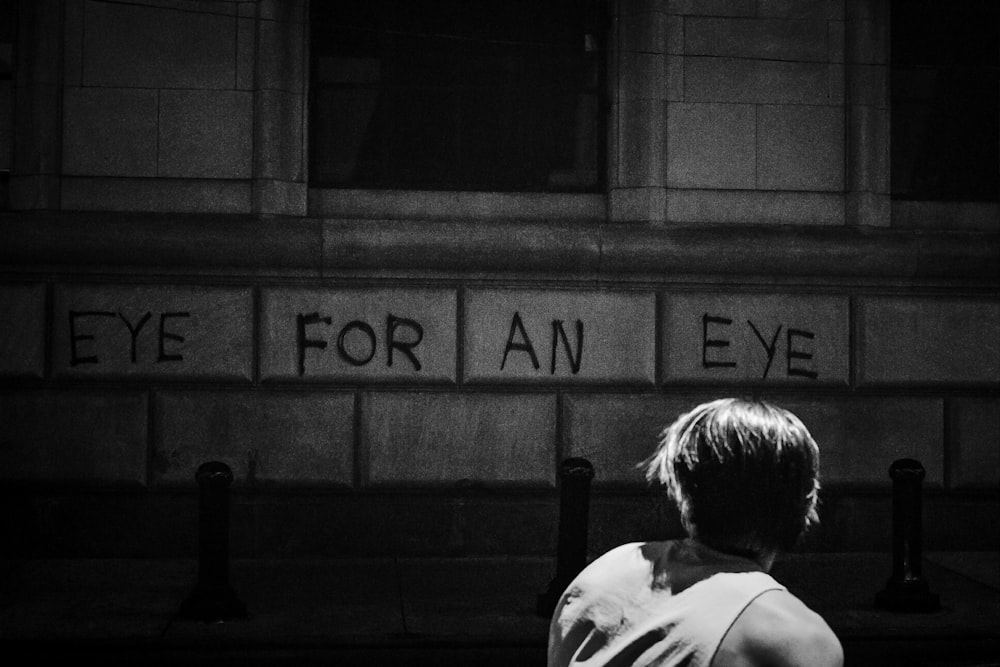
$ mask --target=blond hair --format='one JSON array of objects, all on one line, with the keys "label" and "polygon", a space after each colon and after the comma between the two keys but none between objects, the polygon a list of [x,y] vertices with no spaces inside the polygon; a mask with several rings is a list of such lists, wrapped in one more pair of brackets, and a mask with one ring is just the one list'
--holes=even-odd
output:
[{"label": "blond hair", "polygon": [[804,424],[791,412],[762,401],[725,398],[702,404],[682,415],[662,432],[658,445],[652,456],[643,463],[648,480],[661,482],[678,506],[685,528],[691,536],[714,548],[755,557],[767,556],[791,548],[808,527],[818,521],[819,461],[818,447]]}]

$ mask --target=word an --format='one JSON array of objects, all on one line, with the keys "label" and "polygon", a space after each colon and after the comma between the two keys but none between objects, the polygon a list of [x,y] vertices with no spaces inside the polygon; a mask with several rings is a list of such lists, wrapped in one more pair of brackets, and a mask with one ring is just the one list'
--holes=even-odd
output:
[{"label": "word an", "polygon": [[[375,356],[377,347],[377,338],[373,327],[363,320],[353,320],[342,327],[337,335],[336,349],[340,358],[349,364],[355,366],[363,366],[372,361]],[[385,336],[387,355],[387,366],[392,367],[394,359],[393,350],[399,350],[411,363],[416,371],[421,371],[421,363],[413,351],[422,341],[424,333],[423,327],[417,321],[388,314],[386,319]],[[322,316],[317,312],[305,314],[298,313],[297,321],[298,376],[305,375],[305,353],[308,348],[326,349],[328,345],[326,340],[307,338],[307,326],[322,324],[328,326],[332,324],[332,317]],[[367,340],[368,351],[367,355],[355,355],[348,350],[345,341],[353,332],[357,332]],[[397,330],[408,329],[415,335],[415,340],[397,340]]]},{"label": "word an", "polygon": [[[575,356],[572,350],[561,320],[552,320],[551,355],[550,374],[555,374],[557,362],[557,349],[560,339],[569,361],[572,374],[578,374],[582,361],[584,334],[583,321],[576,320],[576,351]],[[511,324],[500,367],[503,371],[509,354],[513,351],[526,352],[530,357],[531,362],[535,370],[539,370],[540,366],[537,355],[525,328],[519,312],[515,312],[512,318]],[[515,342],[515,336],[519,336],[520,340]]]},{"label": "word an", "polygon": [[[730,346],[730,339],[715,337],[722,335],[726,331],[722,328],[733,325],[733,319],[706,314],[702,316],[702,367],[707,368],[720,368],[737,367],[737,362],[724,359],[722,350]],[[811,341],[816,337],[812,331],[785,327],[786,349],[786,374],[790,377],[802,377],[813,379],[818,377],[818,373],[799,364],[813,359],[812,353],[801,348],[803,341]],[[763,348],[767,358],[762,379],[766,379],[775,356],[778,338],[784,325],[779,325],[768,341],[749,318],[747,324]]]},{"label": "word an", "polygon": [[[84,333],[77,333],[77,325],[88,318],[115,318],[120,319],[129,332],[131,345],[130,350],[131,363],[137,363],[137,341],[143,329],[152,317],[152,312],[146,312],[133,324],[122,312],[102,311],[69,311],[70,366],[99,363],[98,355],[94,354],[83,356],[77,344],[83,341],[95,341],[95,335]],[[155,363],[184,361],[180,353],[167,353],[166,348],[166,341],[172,341],[183,344],[185,337],[166,330],[167,323],[170,319],[191,317],[189,312],[165,312],[160,314],[157,341],[157,355]]]}]

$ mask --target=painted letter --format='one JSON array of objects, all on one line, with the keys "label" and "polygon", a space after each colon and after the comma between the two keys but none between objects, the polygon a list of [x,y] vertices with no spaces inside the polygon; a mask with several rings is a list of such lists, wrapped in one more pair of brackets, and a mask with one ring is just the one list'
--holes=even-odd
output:
[{"label": "painted letter", "polygon": [[130,333],[131,337],[131,361],[134,365],[137,361],[136,343],[137,337],[142,328],[151,317],[151,313],[147,312],[141,317],[137,325],[134,328],[129,321],[124,316],[120,311],[118,313],[119,318],[124,322]]},{"label": "painted letter", "polygon": [[190,317],[190,312],[170,312],[161,314],[159,328],[159,354],[156,362],[171,361],[183,361],[182,354],[168,354],[165,352],[164,341],[168,339],[182,343],[185,341],[185,337],[165,331],[165,323],[168,318],[185,318]]},{"label": "painted letter", "polygon": [[[399,349],[412,363],[417,371],[421,370],[421,364],[412,351],[422,340],[423,336],[423,328],[419,323],[411,319],[394,317],[390,312],[387,318],[387,364],[390,368],[393,363],[393,348]],[[400,326],[405,326],[413,329],[416,333],[416,341],[397,341],[394,337],[396,329]]]},{"label": "painted letter", "polygon": [[570,361],[572,373],[575,375],[579,372],[582,359],[583,335],[583,324],[581,320],[576,321],[577,352],[575,359],[572,353],[567,336],[563,328],[563,322],[560,320],[553,320],[552,325],[551,374],[555,375],[556,363],[556,350],[559,337],[561,337],[566,354]]},{"label": "painted letter", "polygon": [[747,322],[760,342],[764,347],[767,353],[767,362],[763,374],[762,379],[766,379],[776,351],[776,341],[781,329],[783,325],[779,325],[772,338],[770,345],[767,343],[753,323],[748,318]]},{"label": "painted letter", "polygon": [[[374,331],[371,326],[365,322],[358,320],[354,320],[345,325],[341,330],[338,336],[337,345],[337,349],[339,354],[342,359],[355,366],[361,366],[366,364],[374,357],[376,349],[376,339]],[[344,342],[347,335],[351,329],[357,329],[363,332],[368,336],[370,348],[370,352],[366,358],[361,359],[353,357],[348,353],[345,347]]]},{"label": "painted letter", "polygon": [[[510,330],[503,357],[500,369],[503,370],[508,354],[512,350],[525,351],[529,353],[535,371],[539,369],[539,363],[535,352],[525,329],[519,313],[515,312],[512,319]],[[523,342],[519,343],[514,342],[515,331],[519,331]]]},{"label": "painted letter", "polygon": [[86,340],[93,340],[95,336],[88,334],[77,334],[75,330],[75,322],[77,318],[96,316],[107,317],[115,317],[115,313],[111,312],[97,311],[69,311],[70,355],[70,367],[85,363],[98,363],[98,357],[94,355],[84,357],[78,356],[77,341]]},{"label": "painted letter", "polygon": [[297,332],[298,364],[299,376],[305,375],[305,354],[306,348],[311,347],[322,349],[327,348],[327,342],[323,340],[306,339],[306,325],[321,323],[331,324],[331,317],[320,317],[317,311],[306,315],[300,314],[297,315]]},{"label": "painted letter", "polygon": [[789,328],[787,331],[787,372],[788,376],[799,376],[814,379],[819,375],[816,372],[792,366],[792,359],[813,359],[812,353],[800,351],[793,348],[793,337],[805,338],[811,340],[815,337],[812,332]]},{"label": "painted letter", "polygon": [[703,368],[722,367],[735,367],[737,363],[730,361],[716,361],[707,359],[707,351],[709,347],[718,347],[720,348],[729,347],[729,340],[725,339],[712,339],[708,338],[708,328],[710,323],[713,324],[732,325],[732,320],[727,318],[711,316],[706,313],[703,316]]}]

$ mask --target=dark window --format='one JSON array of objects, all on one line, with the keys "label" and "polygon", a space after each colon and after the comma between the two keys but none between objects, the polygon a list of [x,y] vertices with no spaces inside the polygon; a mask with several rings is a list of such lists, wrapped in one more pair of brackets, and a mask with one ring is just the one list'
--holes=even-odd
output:
[{"label": "dark window", "polygon": [[538,191],[592,191],[601,187],[603,142],[603,15],[599,0],[507,0],[487,4],[462,0],[370,0],[366,2],[311,2],[310,184],[315,187],[337,187]]},{"label": "dark window", "polygon": [[0,209],[9,208],[8,188],[12,157],[13,131],[13,93],[12,89],[13,59],[13,48],[16,23],[15,8],[16,2],[12,0],[0,0]]},{"label": "dark window", "polygon": [[995,201],[1000,199],[1000,118],[998,65],[1000,61],[1000,3],[995,0],[897,0],[891,4],[891,163],[892,195],[898,199]]}]

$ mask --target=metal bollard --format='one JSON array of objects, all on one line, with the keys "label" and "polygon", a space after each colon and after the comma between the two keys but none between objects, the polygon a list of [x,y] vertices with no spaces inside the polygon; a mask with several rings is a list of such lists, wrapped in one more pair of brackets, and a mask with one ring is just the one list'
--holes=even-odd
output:
[{"label": "metal bollard", "polygon": [[199,553],[197,582],[193,592],[182,604],[178,615],[180,619],[214,622],[247,617],[247,605],[238,599],[229,582],[229,488],[233,480],[232,470],[224,463],[214,461],[202,464],[196,474],[199,490]]},{"label": "metal bollard", "polygon": [[560,468],[560,508],[557,544],[557,558],[556,573],[545,592],[538,595],[536,611],[539,616],[550,617],[564,591],[576,576],[586,566],[590,483],[594,475],[593,466],[587,459],[573,457],[564,460]]},{"label": "metal bollard", "polygon": [[876,594],[875,602],[877,606],[893,611],[916,612],[934,611],[940,608],[940,600],[938,595],[930,592],[927,582],[922,576],[922,508],[921,485],[926,472],[918,460],[905,458],[894,461],[889,468],[889,475],[893,482],[893,504],[892,547],[893,571],[884,589]]}]

